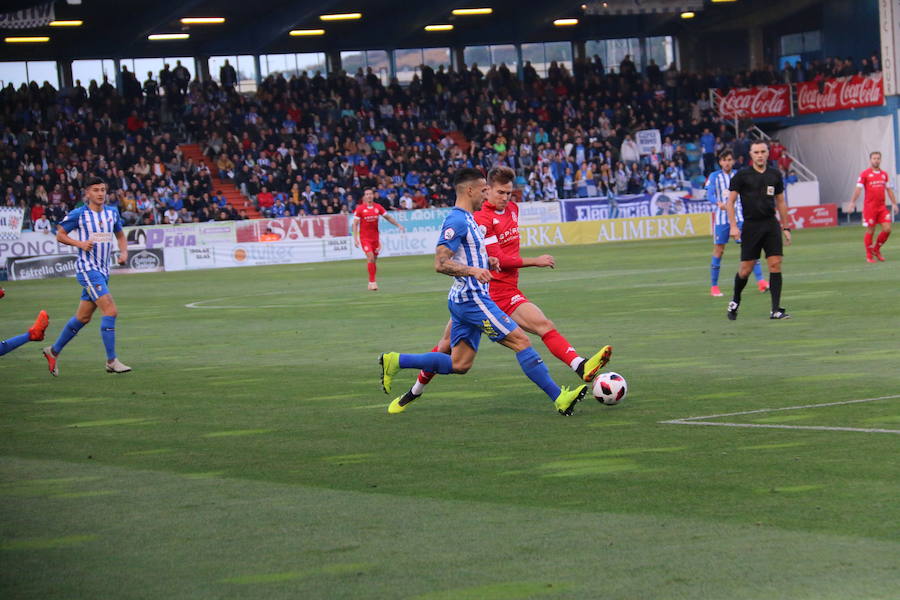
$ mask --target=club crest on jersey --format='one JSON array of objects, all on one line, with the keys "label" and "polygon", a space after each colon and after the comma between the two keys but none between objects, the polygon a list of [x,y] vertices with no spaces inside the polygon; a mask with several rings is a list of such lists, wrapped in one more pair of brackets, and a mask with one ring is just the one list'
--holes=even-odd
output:
[{"label": "club crest on jersey", "polygon": [[479,225],[479,230],[481,234],[484,238],[485,235],[486,237],[487,229],[484,225]]},{"label": "club crest on jersey", "polygon": [[450,240],[455,236],[455,232],[453,228],[447,228],[444,232],[443,236],[445,240]]}]

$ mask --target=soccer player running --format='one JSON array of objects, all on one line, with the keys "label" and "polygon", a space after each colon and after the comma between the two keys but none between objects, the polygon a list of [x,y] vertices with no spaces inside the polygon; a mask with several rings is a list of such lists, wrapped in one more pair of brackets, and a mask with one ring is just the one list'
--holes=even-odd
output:
[{"label": "soccer player running", "polygon": [[374,193],[372,188],[366,188],[363,194],[363,202],[357,206],[354,212],[353,225],[352,229],[355,246],[362,249],[367,258],[368,276],[368,290],[377,291],[378,287],[376,280],[376,261],[381,248],[378,225],[379,217],[383,218],[403,232],[405,228],[389,215],[383,206],[374,202]]},{"label": "soccer player running", "polygon": [[[491,299],[487,286],[493,277],[490,269],[498,266],[498,260],[487,255],[484,236],[472,213],[481,208],[488,187],[483,174],[478,169],[462,168],[455,173],[454,180],[457,199],[455,206],[444,221],[435,254],[435,270],[455,278],[448,297],[448,305],[451,315],[451,353],[433,352],[422,354],[400,354],[392,351],[381,355],[383,391],[390,394],[393,377],[403,369],[417,369],[443,374],[464,374],[472,367],[483,331],[490,339],[513,350],[525,375],[546,393],[560,414],[571,415],[575,405],[584,397],[588,385],[581,385],[573,389],[562,388],[553,381],[545,364],[532,346],[528,337]],[[406,406],[399,406],[399,398],[390,403],[389,412],[394,413],[402,412]]]},{"label": "soccer player running", "polygon": [[[612,354],[612,347],[608,345],[589,358],[582,358],[570,343],[557,331],[553,322],[518,289],[519,269],[525,267],[555,267],[554,257],[545,254],[534,258],[520,256],[520,237],[518,225],[518,206],[512,199],[514,171],[507,167],[494,167],[488,173],[488,197],[481,209],[474,213],[475,222],[482,228],[488,256],[498,258],[500,271],[492,276],[489,285],[490,297],[504,313],[510,316],[516,324],[529,333],[539,335],[551,353],[570,368],[585,382],[592,382],[599,371],[609,360]],[[435,373],[421,371],[411,389],[391,405],[401,409],[419,397]],[[445,329],[444,335],[433,351],[451,353],[451,321]]]},{"label": "soccer player running", "polygon": [[[783,179],[779,171],[768,166],[769,149],[767,142],[758,141],[750,144],[751,165],[735,174],[730,183],[727,206],[731,236],[736,240],[741,237],[741,260],[738,272],[735,276],[733,297],[728,306],[727,317],[736,321],[742,293],[754,264],[764,249],[770,276],[771,308],[770,319],[786,319],[791,317],[780,304],[782,285],[781,265],[783,253],[782,234],[786,245],[791,245],[791,236],[785,199]],[[739,228],[734,208],[739,194],[741,198],[744,220],[743,231]],[[776,220],[776,209],[782,221]]]},{"label": "soccer player running", "polygon": [[[78,258],[76,262],[76,278],[83,289],[80,302],[75,314],[67,323],[54,344],[43,349],[50,373],[54,376],[59,376],[58,357],[62,350],[91,319],[94,312],[98,307],[103,315],[100,326],[101,336],[107,354],[106,371],[110,373],[124,373],[132,370],[117,358],[115,347],[115,326],[117,315],[117,308],[108,288],[110,258],[112,253],[113,239],[117,241],[119,251],[118,264],[125,264],[128,255],[127,241],[122,229],[122,222],[117,209],[105,205],[107,185],[100,177],[88,176],[84,183],[85,204],[69,212],[58,227],[57,240],[61,243],[78,248]],[[75,238],[69,235],[76,231]]]},{"label": "soccer player running", "polygon": [[[857,184],[851,199],[849,208],[850,212],[855,212],[857,200],[861,191],[865,190],[863,213],[863,223],[866,228],[864,239],[867,263],[872,263],[885,260],[881,252],[881,248],[887,240],[891,233],[892,215],[896,215],[898,211],[898,204],[894,193],[890,186],[887,173],[880,169],[881,153],[876,151],[869,154],[870,166],[860,174]],[[888,211],[885,201],[885,191],[890,198],[893,207]],[[873,239],[875,228],[880,224],[881,230],[873,245]]]},{"label": "soccer player running", "polygon": [[[716,297],[724,296],[718,285],[721,262],[725,247],[729,240],[730,232],[727,208],[727,199],[730,183],[734,173],[734,156],[731,150],[724,150],[719,154],[718,161],[720,168],[709,175],[706,185],[707,198],[716,206],[714,213],[714,246],[710,270],[711,278],[710,295]],[[759,261],[754,264],[753,270],[760,292],[768,292],[769,284],[763,277]],[[740,199],[735,204],[735,210],[739,229],[743,228],[743,214]]]}]

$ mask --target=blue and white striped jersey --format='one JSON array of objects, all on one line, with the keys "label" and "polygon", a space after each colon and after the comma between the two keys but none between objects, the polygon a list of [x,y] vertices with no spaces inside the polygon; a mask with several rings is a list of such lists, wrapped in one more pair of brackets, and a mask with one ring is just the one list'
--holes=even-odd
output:
[{"label": "blue and white striped jersey", "polygon": [[[718,202],[727,203],[730,183],[736,172],[734,169],[730,173],[726,173],[720,169],[711,173],[708,178],[706,184],[707,199],[714,204]],[[714,211],[714,225],[728,225],[728,219],[727,210],[716,207]],[[738,223],[744,222],[741,201],[739,196],[735,204],[735,215]]]},{"label": "blue and white striped jersey", "polygon": [[[99,212],[92,211],[86,204],[69,212],[59,225],[72,237],[80,241],[93,241],[94,245],[89,253],[79,249],[76,264],[76,273],[86,273],[90,271],[99,271],[105,276],[109,276],[109,264],[116,242],[115,233],[122,230],[122,224],[118,209],[106,206]],[[77,229],[77,235],[71,234]]]},{"label": "blue and white striped jersey", "polygon": [[[466,265],[485,269],[489,269],[488,256],[485,249],[485,239],[480,227],[476,222],[472,214],[455,206],[444,220],[437,246],[445,246],[454,252],[454,260]],[[488,285],[480,283],[473,277],[455,277],[448,295],[449,300],[458,303],[474,300],[476,296],[489,296]]]}]

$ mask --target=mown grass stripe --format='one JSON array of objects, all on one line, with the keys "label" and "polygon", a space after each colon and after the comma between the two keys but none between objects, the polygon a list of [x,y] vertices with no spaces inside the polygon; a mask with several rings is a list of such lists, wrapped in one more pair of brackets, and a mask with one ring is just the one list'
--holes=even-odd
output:
[{"label": "mown grass stripe", "polygon": [[364,572],[372,569],[376,565],[369,563],[346,563],[323,566],[325,567],[276,573],[244,575],[222,579],[223,583],[240,584],[261,584],[276,583],[307,578],[322,575],[341,575]]}]

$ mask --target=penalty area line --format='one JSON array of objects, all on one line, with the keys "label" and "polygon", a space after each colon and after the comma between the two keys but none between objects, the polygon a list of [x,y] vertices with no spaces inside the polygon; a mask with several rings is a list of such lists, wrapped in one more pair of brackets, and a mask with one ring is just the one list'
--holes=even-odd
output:
[{"label": "penalty area line", "polygon": [[900,398],[900,394],[870,398],[824,403],[775,408],[769,408],[684,418],[658,422],[662,424],[713,426],[728,427],[781,429],[798,430],[833,431],[844,431],[868,433],[877,433],[900,434],[900,430],[873,428],[867,428],[791,425],[720,422],[709,421],[709,419],[784,411],[808,409],[842,405],[847,405]]}]

